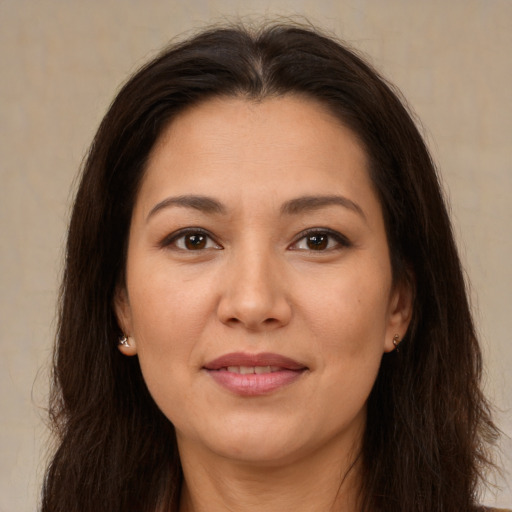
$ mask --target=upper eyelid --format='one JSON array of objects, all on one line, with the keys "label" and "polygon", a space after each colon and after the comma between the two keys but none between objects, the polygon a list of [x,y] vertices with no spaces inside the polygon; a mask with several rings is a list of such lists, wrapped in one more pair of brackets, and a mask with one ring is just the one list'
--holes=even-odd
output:
[{"label": "upper eyelid", "polygon": [[329,235],[346,243],[350,243],[350,240],[346,236],[339,232],[330,228],[321,227],[315,228],[308,228],[298,233],[295,238],[293,243],[297,242],[303,238],[309,235],[318,234],[324,234]]},{"label": "upper eyelid", "polygon": [[[335,230],[328,228],[323,228],[320,227],[316,228],[312,228],[306,229],[297,234],[293,242],[288,246],[288,250],[295,251],[304,251],[313,253],[319,255],[329,253],[338,249],[345,249],[353,246],[352,242],[343,234]],[[316,234],[324,234],[334,239],[335,245],[336,246],[317,251],[310,249],[299,249],[298,246],[300,241],[307,237]]]},{"label": "upper eyelid", "polygon": [[201,234],[206,236],[212,240],[218,246],[222,247],[214,235],[207,230],[203,228],[197,227],[189,227],[185,228],[182,228],[167,235],[163,238],[159,245],[163,246],[167,246],[171,244],[180,238],[185,236],[188,234]]},{"label": "upper eyelid", "polygon": [[[296,245],[301,240],[309,235],[320,234],[325,234],[332,237],[344,245],[351,245],[350,241],[346,236],[339,232],[330,228],[324,227],[315,227],[311,228],[307,228],[299,232],[294,238],[289,247]],[[187,227],[176,230],[164,237],[160,243],[161,246],[165,246],[169,245],[180,238],[189,234],[197,233],[202,234],[210,238],[218,246],[223,247],[216,237],[209,231],[201,227]]]}]

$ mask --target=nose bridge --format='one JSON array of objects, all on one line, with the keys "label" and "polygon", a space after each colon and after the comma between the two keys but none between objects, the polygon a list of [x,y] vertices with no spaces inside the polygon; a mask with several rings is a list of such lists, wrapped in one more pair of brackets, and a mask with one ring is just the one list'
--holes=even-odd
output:
[{"label": "nose bridge", "polygon": [[280,258],[269,244],[249,238],[232,251],[226,271],[226,278],[223,288],[223,292],[219,306],[219,315],[222,321],[231,325],[240,324],[251,330],[269,329],[284,325],[289,321],[291,314],[291,308],[286,296],[285,280]]}]

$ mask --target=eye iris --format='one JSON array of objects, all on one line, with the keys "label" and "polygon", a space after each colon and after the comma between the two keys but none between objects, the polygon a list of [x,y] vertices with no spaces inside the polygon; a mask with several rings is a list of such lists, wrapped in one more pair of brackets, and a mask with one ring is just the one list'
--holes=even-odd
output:
[{"label": "eye iris", "polygon": [[314,250],[322,250],[327,248],[328,242],[328,236],[324,234],[315,234],[307,236],[307,245],[309,249]]},{"label": "eye iris", "polygon": [[206,245],[207,240],[205,235],[199,234],[190,234],[185,237],[185,245],[188,249],[192,250],[203,249]]}]

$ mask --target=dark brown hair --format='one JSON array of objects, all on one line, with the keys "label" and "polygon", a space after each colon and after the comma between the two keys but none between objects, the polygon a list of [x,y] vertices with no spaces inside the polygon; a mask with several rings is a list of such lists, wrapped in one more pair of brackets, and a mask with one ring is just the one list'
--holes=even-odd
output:
[{"label": "dark brown hair", "polygon": [[413,281],[415,292],[413,320],[399,351],[385,355],[369,400],[367,426],[361,455],[363,476],[361,511],[386,512],[476,511],[477,487],[489,462],[487,446],[498,435],[480,388],[481,358],[468,303],[464,279],[436,172],[421,135],[395,91],[359,56],[342,44],[309,28],[274,25],[252,30],[241,27],[213,28],[170,48],[142,68],[121,89],[102,122],[85,163],[70,222],[55,355],[50,412],[59,445],[47,471],[42,497],[42,512],[176,511],[182,476],[173,427],[156,406],[144,384],[137,358],[125,358],[117,349],[119,329],[112,305],[116,286],[122,283],[131,213],[149,154],[160,134],[179,111],[212,97],[235,96],[254,101],[295,93],[319,101],[357,135],[369,157],[369,172],[383,208],[395,282]]}]

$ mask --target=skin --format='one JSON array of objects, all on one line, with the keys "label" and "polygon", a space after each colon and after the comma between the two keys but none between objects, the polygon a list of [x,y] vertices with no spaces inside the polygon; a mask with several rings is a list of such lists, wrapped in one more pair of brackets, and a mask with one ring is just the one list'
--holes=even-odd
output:
[{"label": "skin", "polygon": [[[368,176],[366,154],[354,134],[313,100],[290,96],[255,102],[234,98],[210,100],[186,111],[172,122],[153,149],[132,216],[126,271],[126,287],[117,292],[116,313],[131,345],[119,347],[125,355],[138,355],[147,386],[161,410],[175,426],[185,478],[181,511],[251,510],[355,511],[358,480],[357,456],[366,419],[366,403],[384,353],[393,350],[393,335],[405,335],[411,315],[411,291],[404,286],[394,286],[381,207]],[[306,368],[295,381],[268,394],[243,397],[219,385],[203,367],[211,360],[231,352],[254,354],[272,352],[291,358]],[[221,212],[198,200],[179,205],[170,197],[205,196],[219,202]],[[208,234],[197,246],[197,229],[183,236],[184,228],[201,228]],[[294,201],[307,196],[332,197],[336,195],[344,200]],[[317,229],[315,240],[303,234],[309,229]]]}]

